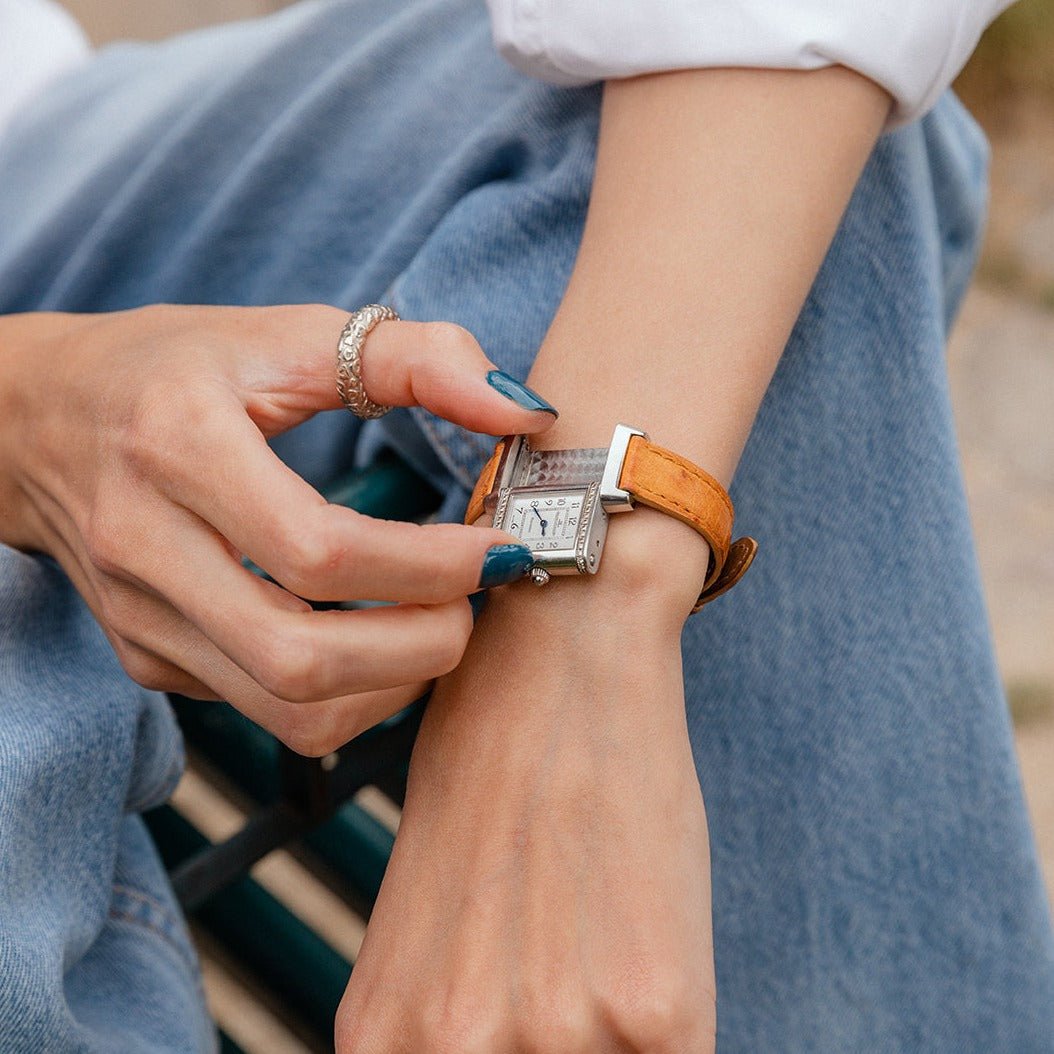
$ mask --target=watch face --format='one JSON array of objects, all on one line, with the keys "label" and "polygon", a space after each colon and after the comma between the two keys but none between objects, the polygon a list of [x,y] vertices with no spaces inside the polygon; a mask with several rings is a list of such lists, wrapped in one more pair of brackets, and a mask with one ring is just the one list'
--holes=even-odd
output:
[{"label": "watch face", "polygon": [[553,550],[573,550],[583,514],[583,502],[584,496],[582,492],[530,492],[526,494],[517,494],[514,490],[506,516],[507,530],[521,539],[532,551],[541,553]]}]

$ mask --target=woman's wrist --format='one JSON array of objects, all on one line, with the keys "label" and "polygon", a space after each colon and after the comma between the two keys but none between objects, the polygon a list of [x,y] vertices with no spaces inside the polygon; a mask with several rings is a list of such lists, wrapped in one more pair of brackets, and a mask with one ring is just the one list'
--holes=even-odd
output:
[{"label": "woman's wrist", "polygon": [[47,342],[66,330],[65,316],[41,313],[0,317],[0,510],[0,543],[28,551],[39,550],[42,544],[31,502],[27,498],[21,479],[19,454],[26,442],[24,425],[34,377],[46,373],[49,365]]},{"label": "woman's wrist", "polygon": [[629,631],[642,646],[646,641],[636,634],[653,635],[656,642],[679,638],[680,632],[702,589],[711,553],[705,540],[690,527],[654,509],[638,506],[633,512],[611,516],[601,565],[597,574],[556,576],[540,589],[524,581],[490,592],[487,604],[518,622],[539,625],[551,637],[566,634],[571,627],[587,627],[579,646],[587,653],[605,653],[611,646],[610,636],[623,640]]}]

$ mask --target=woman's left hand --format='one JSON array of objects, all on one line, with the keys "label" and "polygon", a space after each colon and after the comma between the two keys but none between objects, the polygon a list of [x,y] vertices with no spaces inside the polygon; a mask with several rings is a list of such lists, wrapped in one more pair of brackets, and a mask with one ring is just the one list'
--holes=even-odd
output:
[{"label": "woman's left hand", "polygon": [[715,1047],[715,1005],[706,818],[686,729],[679,647],[679,619],[620,587],[615,574],[586,581],[564,579],[538,591],[521,584],[492,594],[459,668],[438,682],[415,750],[406,805],[396,845],[335,1029],[339,1054],[603,1054],[609,1052],[700,1054]]}]

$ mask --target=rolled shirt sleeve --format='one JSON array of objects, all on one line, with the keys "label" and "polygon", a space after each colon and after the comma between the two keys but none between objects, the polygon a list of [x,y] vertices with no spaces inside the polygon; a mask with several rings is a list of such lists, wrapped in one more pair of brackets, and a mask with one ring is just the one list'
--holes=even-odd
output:
[{"label": "rolled shirt sleeve", "polygon": [[983,30],[1013,0],[801,0],[488,0],[497,50],[518,69],[554,84],[572,85],[674,69],[714,67],[752,67],[808,70],[841,64],[874,80],[891,94],[895,102],[891,125],[905,124],[926,112],[949,85],[970,56]]},{"label": "rolled shirt sleeve", "polygon": [[54,0],[0,0],[0,132],[23,106],[52,79],[85,61],[90,53],[90,46],[84,33],[73,17]]}]

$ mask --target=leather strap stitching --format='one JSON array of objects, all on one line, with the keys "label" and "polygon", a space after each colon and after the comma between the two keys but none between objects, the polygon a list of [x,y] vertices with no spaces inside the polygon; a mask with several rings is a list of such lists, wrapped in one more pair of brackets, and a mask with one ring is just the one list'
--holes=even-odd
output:
[{"label": "leather strap stitching", "polygon": [[[646,440],[641,440],[649,453],[680,469],[687,471],[694,476],[709,489],[713,496],[719,499],[728,513],[730,519],[734,517],[734,509],[731,501],[726,491],[713,477],[697,466],[691,464],[669,451]],[[669,502],[685,512],[692,513],[692,508],[661,492],[653,490],[662,499]]]}]

